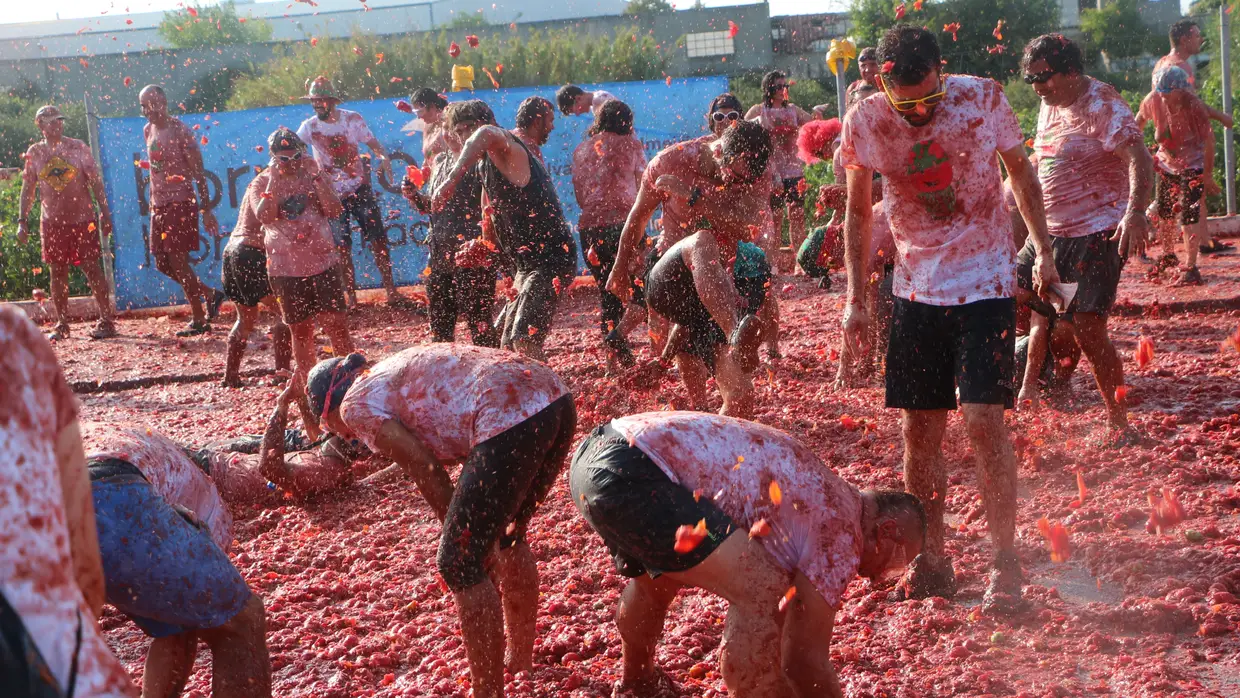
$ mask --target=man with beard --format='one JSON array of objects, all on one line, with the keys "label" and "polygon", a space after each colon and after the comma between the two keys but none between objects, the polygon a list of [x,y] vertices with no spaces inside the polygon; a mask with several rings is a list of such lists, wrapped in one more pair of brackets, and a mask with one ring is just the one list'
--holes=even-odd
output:
[{"label": "man with beard", "polygon": [[545,166],[545,162],[540,148],[546,144],[554,127],[554,107],[549,101],[541,97],[534,96],[526,99],[519,105],[515,122],[516,126],[512,131]]},{"label": "man with beard", "polygon": [[[692,232],[666,250],[646,276],[644,288],[649,309],[674,323],[665,353],[673,352],[690,397],[697,406],[705,405],[707,379],[713,371],[723,398],[722,414],[747,417],[752,408],[752,372],[758,364],[757,350],[763,336],[763,323],[755,316],[738,312],[742,305],[732,278],[738,242],[752,239],[761,230],[764,195],[770,196],[766,173],[772,146],[769,134],[757,122],[737,121],[716,141],[693,140],[671,146],[660,153],[649,165],[621,236],[619,250],[606,290],[624,301],[630,297],[633,276],[642,260],[646,227],[657,206],[664,205],[665,229],[678,234],[680,225]],[[680,211],[681,217],[668,220],[669,209]],[[749,307],[761,305],[760,299],[746,299]],[[753,289],[765,298],[766,287]]]}]

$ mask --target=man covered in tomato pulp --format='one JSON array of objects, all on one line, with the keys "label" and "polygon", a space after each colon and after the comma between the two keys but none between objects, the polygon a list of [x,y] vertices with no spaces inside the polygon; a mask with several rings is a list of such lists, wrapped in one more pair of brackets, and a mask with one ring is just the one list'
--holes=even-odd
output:
[{"label": "man covered in tomato pulp", "polygon": [[900,588],[910,597],[951,596],[955,590],[954,570],[944,551],[944,505],[948,484],[941,449],[949,412],[957,408],[957,394],[978,466],[984,503],[995,552],[985,604],[988,609],[1011,610],[1021,606],[1023,575],[1014,545],[1017,464],[1003,415],[1014,403],[1016,252],[1002,200],[999,158],[1004,162],[1036,253],[1032,279],[1039,293],[1058,281],[1037,176],[1026,155],[1018,122],[997,82],[969,76],[943,75],[939,44],[930,30],[901,24],[887,31],[878,46],[883,92],[857,104],[845,117],[840,159],[847,171],[845,233],[848,299],[843,322],[847,341],[858,348],[865,343],[869,319],[864,303],[873,216],[870,191],[875,170],[884,177],[884,204],[896,249],[893,316],[886,362],[886,405],[903,411],[905,486],[925,503],[930,522],[924,551],[914,560]]}]

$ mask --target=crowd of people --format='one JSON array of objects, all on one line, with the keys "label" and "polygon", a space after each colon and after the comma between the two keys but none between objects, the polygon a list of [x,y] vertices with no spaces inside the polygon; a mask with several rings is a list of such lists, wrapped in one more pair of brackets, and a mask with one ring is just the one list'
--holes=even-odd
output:
[{"label": "crowd of people", "polygon": [[[949,412],[960,409],[971,446],[994,553],[982,608],[1002,615],[1023,609],[1024,572],[1015,545],[1017,465],[1004,410],[1040,408],[1047,366],[1069,346],[1087,356],[1108,413],[1107,447],[1139,441],[1119,391],[1124,371],[1106,327],[1123,266],[1145,254],[1157,227],[1163,255],[1153,268],[1177,265],[1175,226],[1181,227],[1185,261],[1176,283],[1202,283],[1198,254],[1221,249],[1205,235],[1201,196],[1214,188],[1211,119],[1232,123],[1195,94],[1190,56],[1200,49],[1200,29],[1179,22],[1136,116],[1113,87],[1087,76],[1079,47],[1059,33],[1039,36],[1025,47],[1020,69],[1043,103],[1030,147],[998,82],[946,72],[934,32],[899,24],[860,55],[860,74],[838,119],[790,103],[787,75],[774,70],[762,79],[762,101],[748,109],[731,93],[704,104],[707,135],[670,146],[647,160],[632,107],[607,93],[571,86],[521,103],[513,129],[503,128],[484,100],[451,101],[427,88],[410,98],[422,124],[424,169],[401,180],[401,194],[430,220],[426,285],[431,341],[374,360],[353,352],[348,313],[355,302],[352,223],[374,256],[390,306],[411,305],[395,288],[389,246],[359,148],[366,144],[383,176],[393,179],[386,151],[325,76],[306,81],[314,116],[268,137],[269,165],[249,183],[223,257],[222,292],[197,277],[189,260],[204,230],[218,236],[197,142],[155,84],[141,91],[149,166],[150,248],[157,269],[183,288],[193,316],[179,336],[203,335],[226,297],[236,308],[223,382],[239,388],[242,356],[264,305],[271,315],[276,367],[291,370],[264,433],[199,447],[176,443],[144,426],[82,422],[51,343],[69,337],[67,274],[72,265],[85,270],[101,314],[91,336],[103,340],[117,333],[100,255],[110,216],[98,168],[85,144],[63,136],[60,111],[44,106],[35,119],[45,138],[27,152],[21,212],[41,196],[43,254],[52,271],[56,327],[47,339],[14,307],[0,308],[0,343],[9,362],[0,468],[0,656],[6,695],[135,696],[137,692],[95,623],[106,601],[151,637],[141,695],[176,696],[188,680],[200,639],[211,649],[213,693],[220,697],[272,695],[263,604],[230,561],[232,506],[282,502],[349,487],[355,463],[376,456],[394,465],[370,477],[408,477],[442,525],[436,569],[457,605],[474,697],[504,696],[505,675],[533,670],[540,573],[527,541],[529,524],[559,479],[628,582],[616,609],[623,661],[617,696],[660,696],[673,687],[654,661],[669,606],[680,589],[693,586],[728,600],[721,673],[732,696],[843,695],[829,656],[832,623],[850,579],[902,570],[895,598],[953,597],[957,578],[944,544],[948,478],[942,448]],[[837,386],[845,389],[883,375],[886,406],[902,413],[905,492],[862,490],[835,475],[805,443],[754,421],[753,371],[780,356],[777,275],[803,272],[824,281],[841,266],[847,279]],[[630,335],[646,322],[652,360],[675,368],[696,411],[632,414],[589,429],[578,445],[574,392],[545,361],[558,305],[577,275],[579,252],[600,293],[598,340],[620,377],[638,362]],[[581,213],[574,235],[540,151],[554,128],[557,111],[594,120],[572,156],[572,182]],[[837,183],[819,188],[815,204],[834,213],[828,226],[805,231],[805,165],[832,161]],[[779,250],[786,222],[794,254],[785,268]],[[317,330],[329,336],[332,358],[318,360]],[[709,414],[711,376],[723,400],[720,414]],[[1156,154],[1143,145],[1147,122],[1155,124]],[[472,345],[456,342],[457,320],[464,318]],[[497,278],[512,288],[496,313]],[[290,429],[293,403],[301,413],[301,430]]]}]

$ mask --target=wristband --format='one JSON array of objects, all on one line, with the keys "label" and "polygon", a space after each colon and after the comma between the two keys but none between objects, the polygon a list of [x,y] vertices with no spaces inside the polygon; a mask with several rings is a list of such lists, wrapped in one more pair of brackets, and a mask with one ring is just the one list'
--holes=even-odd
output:
[{"label": "wristband", "polygon": [[700,187],[695,187],[692,191],[688,199],[688,206],[691,208],[699,201],[703,193]]}]

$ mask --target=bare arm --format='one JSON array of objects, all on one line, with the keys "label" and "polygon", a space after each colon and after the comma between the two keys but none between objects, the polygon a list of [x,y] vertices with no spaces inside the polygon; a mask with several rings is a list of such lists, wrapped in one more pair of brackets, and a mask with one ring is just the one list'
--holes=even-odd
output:
[{"label": "bare arm", "polygon": [[[433,199],[436,204],[443,205],[452,194],[467,170],[472,167],[484,157],[490,157],[497,166],[506,161],[511,148],[515,147],[506,131],[495,126],[488,125],[477,129],[467,141],[445,180],[433,193]],[[528,182],[528,172],[525,182],[514,181],[513,183],[522,186]]]},{"label": "bare arm", "polygon": [[380,172],[385,172],[390,180],[393,178],[389,156],[386,150],[376,137],[366,141],[366,144],[378,159],[380,166]]},{"label": "bare arm", "polygon": [[762,104],[755,104],[746,112],[745,117],[746,120],[751,120],[755,118],[762,113]]},{"label": "bare arm", "polygon": [[203,225],[207,232],[216,237],[220,237],[220,232],[218,222],[210,208],[210,198],[201,151],[192,134],[186,133],[185,138],[185,143],[187,150],[187,158],[190,170],[190,177],[194,180],[197,192],[198,206],[202,216]]},{"label": "bare arm", "polygon": [[1129,198],[1126,211],[1112,239],[1118,242],[1121,256],[1126,260],[1134,250],[1137,254],[1143,254],[1149,237],[1149,223],[1145,216],[1145,212],[1150,202],[1154,176],[1153,161],[1142,140],[1134,140],[1116,149],[1116,153],[1125,164],[1129,174]]},{"label": "bare arm", "polygon": [[650,219],[665,197],[649,183],[643,180],[636,200],[628,216],[619,241],[615,263],[606,285],[606,290],[626,301],[631,291],[629,279],[635,266],[641,242]]},{"label": "bare arm", "polygon": [[261,224],[270,224],[279,220],[279,205],[275,200],[276,189],[275,185],[276,175],[274,166],[268,175],[264,186],[254,188],[258,195],[256,199],[257,203],[255,214]]},{"label": "bare arm", "polygon": [[330,219],[334,219],[340,216],[343,211],[342,203],[332,186],[323,176],[316,163],[311,159],[306,159],[305,167],[312,175],[312,180],[323,215]]},{"label": "bare arm", "polygon": [[31,173],[27,172],[23,172],[21,192],[20,193],[20,206],[18,224],[18,239],[21,244],[25,244],[28,238],[28,228],[27,220],[33,205],[35,195],[37,186]]},{"label": "bare arm", "polygon": [[426,445],[395,419],[389,419],[382,425],[375,439],[375,445],[379,454],[394,460],[413,481],[440,521],[444,521],[454,490],[451,479],[444,467]]},{"label": "bare arm", "polygon": [[1021,144],[1007,151],[998,151],[1009,174],[1018,209],[1022,215],[1037,254],[1034,272],[1035,292],[1044,296],[1048,293],[1050,284],[1059,282],[1059,276],[1054,261],[1046,220],[1041,188],[1037,175]]},{"label": "bare arm", "polygon": [[814,115],[800,107],[796,105],[792,105],[797,115],[798,126],[802,125],[811,121],[815,120]]},{"label": "bare arm", "polygon": [[94,617],[98,617],[106,596],[92,492],[82,444],[79,424],[76,420],[61,430],[57,437],[56,454],[69,534],[69,540],[74,576]]},{"label": "bare arm", "polygon": [[871,203],[873,174],[872,170],[862,168],[846,170],[847,196],[845,207],[844,236],[845,244],[845,265],[847,274],[848,302],[850,306],[863,302],[868,281],[865,266],[871,241],[873,222],[873,208]]},{"label": "bare arm", "polygon": [[100,227],[104,236],[110,236],[112,232],[112,226],[109,206],[103,181],[96,165],[90,175],[89,186],[95,202],[98,213]]},{"label": "bare arm", "polygon": [[842,690],[830,659],[830,644],[832,639],[835,609],[830,607],[802,572],[797,572],[793,580],[797,595],[790,603],[784,625],[781,653],[784,675],[800,697],[825,696],[832,698],[843,698]]},{"label": "bare arm", "polygon": [[292,482],[284,459],[285,453],[285,431],[287,427],[289,406],[292,396],[287,387],[278,397],[276,407],[268,423],[261,446],[259,468],[261,474],[269,481],[285,489],[291,489]]}]

